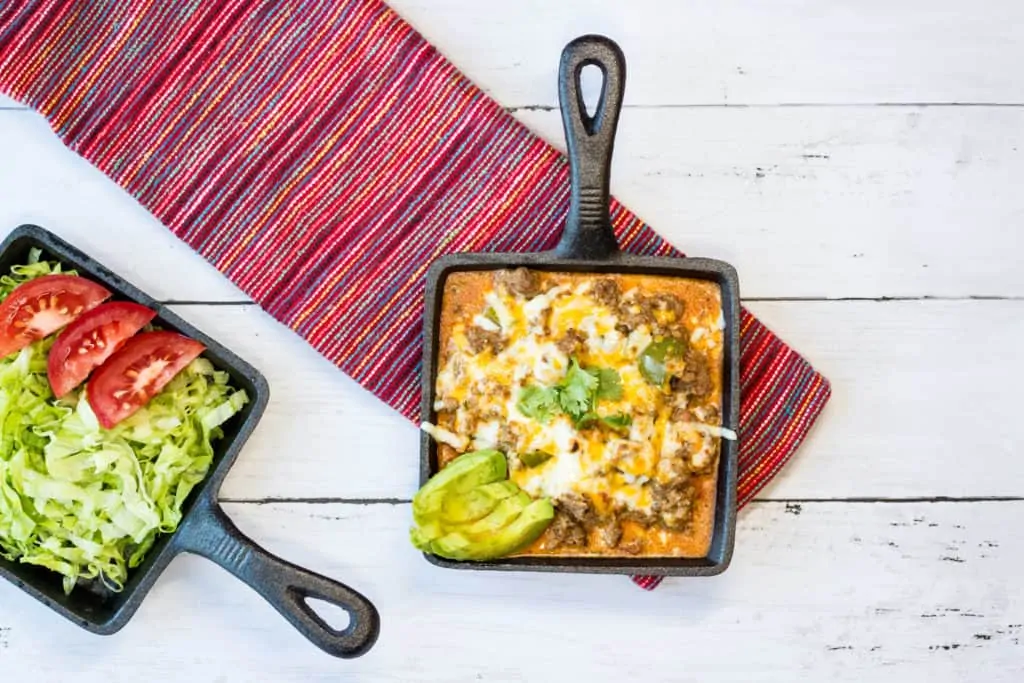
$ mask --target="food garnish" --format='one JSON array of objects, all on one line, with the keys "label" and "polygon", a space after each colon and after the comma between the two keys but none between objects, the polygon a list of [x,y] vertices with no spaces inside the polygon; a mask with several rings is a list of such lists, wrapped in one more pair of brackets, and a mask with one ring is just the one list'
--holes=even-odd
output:
[{"label": "food garnish", "polygon": [[48,374],[51,386],[56,397],[61,398],[82,383],[94,369],[101,365],[130,338],[152,321],[156,314],[152,309],[132,302],[112,302],[102,304],[81,316],[61,332],[49,353]]},{"label": "food garnish", "polygon": [[411,542],[421,550],[455,560],[490,560],[512,553],[533,542],[547,528],[554,516],[554,509],[549,499],[534,500],[508,479],[506,455],[496,450],[484,450],[464,454],[453,460],[422,487],[413,499],[413,516],[415,525],[410,532]]}]

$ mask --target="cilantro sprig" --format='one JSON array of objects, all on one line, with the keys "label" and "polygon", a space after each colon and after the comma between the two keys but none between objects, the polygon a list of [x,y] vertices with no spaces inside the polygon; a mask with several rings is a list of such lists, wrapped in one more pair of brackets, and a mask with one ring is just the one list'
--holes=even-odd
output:
[{"label": "cilantro sprig", "polygon": [[548,387],[529,385],[521,390],[517,406],[520,413],[544,424],[560,413],[568,415],[579,429],[598,423],[616,431],[626,431],[632,423],[632,418],[624,413],[607,416],[599,416],[595,410],[598,400],[620,400],[623,393],[619,372],[611,368],[584,368],[572,357],[566,374],[556,385]]}]

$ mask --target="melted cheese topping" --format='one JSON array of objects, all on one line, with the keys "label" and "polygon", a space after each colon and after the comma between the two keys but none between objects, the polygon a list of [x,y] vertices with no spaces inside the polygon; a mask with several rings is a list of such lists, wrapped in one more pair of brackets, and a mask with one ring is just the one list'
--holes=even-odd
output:
[{"label": "melted cheese topping", "polygon": [[[641,314],[636,288],[624,293],[616,310],[594,299],[589,281],[575,286],[555,284],[528,298],[493,286],[483,294],[482,307],[457,320],[449,331],[446,355],[436,379],[437,409],[445,411],[447,428],[424,425],[436,439],[459,452],[483,448],[499,448],[508,454],[512,480],[532,496],[558,498],[567,494],[583,494],[594,500],[609,500],[627,508],[648,513],[652,506],[651,485],[676,477],[673,460],[685,455],[694,469],[706,468],[718,454],[715,438],[728,431],[692,420],[672,423],[672,393],[650,383],[643,375],[638,364],[641,354],[657,337],[651,324],[624,325],[620,316]],[[565,413],[544,421],[523,415],[517,407],[524,386],[552,387],[564,378],[571,362],[566,339],[572,335],[579,342],[571,354],[583,367],[614,368],[621,380],[621,399],[597,401],[595,409],[599,416],[628,415],[632,421],[625,433],[594,427],[578,428]],[[691,317],[685,333],[691,348],[705,352],[722,343],[722,322],[720,305],[702,316]],[[533,468],[524,465],[518,455],[539,451],[552,457]],[[660,326],[679,323],[671,310],[655,309],[653,324]],[[492,343],[475,349],[470,338],[480,333],[491,335]],[[686,371],[683,360],[672,360],[671,371]]]}]

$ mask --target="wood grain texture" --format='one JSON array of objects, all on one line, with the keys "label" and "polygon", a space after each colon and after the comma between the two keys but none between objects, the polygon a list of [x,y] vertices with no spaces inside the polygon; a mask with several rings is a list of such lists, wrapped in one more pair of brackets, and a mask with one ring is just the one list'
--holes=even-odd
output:
[{"label": "wood grain texture", "polygon": [[[686,253],[725,259],[738,267],[744,297],[1024,296],[1024,271],[1019,267],[1024,197],[1016,188],[1024,172],[1024,108],[886,107],[756,109],[641,109],[624,111],[620,122],[611,186],[617,196]],[[525,123],[563,149],[558,111],[519,113]]]},{"label": "wood grain texture", "polygon": [[1021,648],[1024,594],[1017,579],[1024,556],[1024,540],[1006,520],[1022,515],[1021,503],[860,505],[757,503],[741,517],[733,568],[716,579],[669,581],[655,593],[641,593],[621,577],[472,573],[438,569],[425,562],[408,543],[409,506],[297,505],[229,505],[228,512],[243,529],[276,553],[352,584],[376,601],[383,615],[380,644],[363,659],[341,663],[315,651],[253,592],[204,560],[188,556],[174,561],[128,628],[112,639],[92,637],[41,608],[11,586],[0,585],[1,665],[8,671],[32,671],[36,680],[59,680],[70,670],[81,683],[139,680],[273,681],[549,681],[572,675],[574,680],[759,681],[827,680],[964,682],[983,670],[986,682],[1018,681],[1024,670]]},{"label": "wood grain texture", "polygon": [[[1024,382],[1024,359],[1011,342],[1024,334],[1024,285],[1019,238],[1024,211],[1024,80],[1024,4],[1002,0],[720,2],[391,0],[392,5],[520,120],[561,147],[554,74],[564,42],[587,31],[607,32],[626,49],[630,71],[613,172],[613,192],[689,254],[723,257],[739,267],[745,297],[798,299],[750,303],[753,310],[833,380],[833,401],[795,459],[740,519],[735,565],[712,580],[670,581],[649,595],[619,577],[455,573],[430,567],[407,544],[408,499],[417,486],[417,431],[254,306],[178,306],[178,312],[264,370],[273,388],[271,406],[221,491],[230,499],[298,498],[303,503],[230,503],[227,510],[245,532],[291,560],[350,582],[379,604],[384,620],[380,645],[359,661],[338,663],[312,648],[254,593],[198,557],[176,559],[132,623],[115,638],[99,639],[65,623],[12,586],[0,583],[0,668],[13,680],[139,681],[540,681],[553,680],[998,682],[1024,679],[1024,597],[1019,579],[1024,547],[1016,522],[1024,513],[1020,422],[1014,388]],[[102,175],[60,145],[43,119],[0,96],[0,235],[24,221],[51,228],[158,298],[193,301],[241,302],[245,297]],[[956,301],[804,301],[799,299],[946,297]],[[338,498],[368,499],[365,504],[340,504]],[[966,502],[930,502],[946,495]]]},{"label": "wood grain texture", "polygon": [[416,26],[464,72],[502,102],[512,106],[553,105],[557,100],[553,67],[564,44],[584,31],[608,34],[622,45],[630,63],[625,105],[832,103],[980,102],[1024,103],[1024,83],[1013,66],[1024,62],[1024,5],[1006,0],[982,0],[967,4],[960,0],[840,1],[793,0],[690,2],[594,0],[585,3],[524,0],[515,3],[472,0],[393,0],[389,4]]},{"label": "wood grain texture", "polygon": [[[1022,479],[1008,474],[1020,471],[1020,445],[1024,440],[1014,389],[1024,378],[1024,359],[1013,344],[993,344],[991,340],[1024,338],[1024,301],[756,302],[750,306],[771,327],[781,331],[831,379],[834,395],[824,415],[790,465],[764,495],[784,498],[974,496],[1024,495]],[[418,436],[414,427],[339,372],[294,335],[253,306],[181,306],[177,312],[260,368],[269,378],[273,394],[266,416],[225,483],[223,496],[234,499],[293,498],[410,498],[417,486]]]},{"label": "wood grain texture", "polygon": [[[613,190],[673,243],[691,254],[723,258],[738,266],[744,297],[1024,296],[1024,271],[1019,266],[1019,226],[1024,214],[1024,195],[1016,190],[1017,179],[1024,176],[1024,108],[823,108],[768,109],[643,109],[624,112],[613,170]],[[0,233],[21,222],[35,222],[54,230],[158,297],[215,301],[247,298],[165,229],[113,183],[58,143],[43,120],[28,111],[0,111],[0,147],[7,155],[0,167]],[[560,146],[562,135],[557,112],[522,112],[524,122]]]}]

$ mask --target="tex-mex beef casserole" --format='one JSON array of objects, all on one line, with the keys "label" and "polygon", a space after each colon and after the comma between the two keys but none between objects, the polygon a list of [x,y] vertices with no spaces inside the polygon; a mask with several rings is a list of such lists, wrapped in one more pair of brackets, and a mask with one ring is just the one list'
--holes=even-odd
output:
[{"label": "tex-mex beef casserole", "polygon": [[721,426],[724,322],[718,285],[706,281],[664,276],[557,273],[523,269],[457,272],[447,276],[443,290],[435,400],[436,423],[422,425],[439,444],[438,463],[442,468],[462,453],[495,448],[508,458],[508,478],[530,497],[553,500],[555,516],[542,534],[517,554],[703,557],[708,551],[712,534],[719,441],[736,435]]}]

